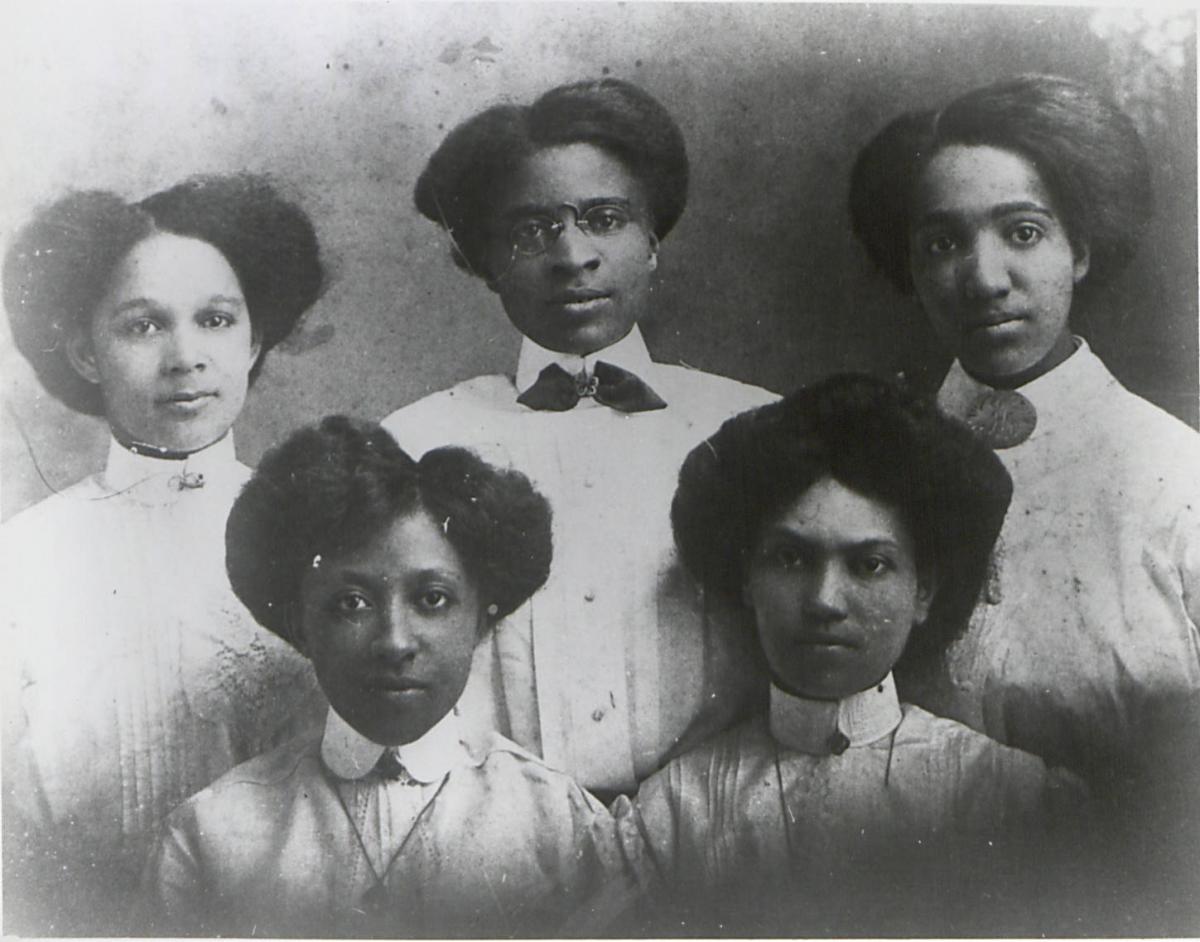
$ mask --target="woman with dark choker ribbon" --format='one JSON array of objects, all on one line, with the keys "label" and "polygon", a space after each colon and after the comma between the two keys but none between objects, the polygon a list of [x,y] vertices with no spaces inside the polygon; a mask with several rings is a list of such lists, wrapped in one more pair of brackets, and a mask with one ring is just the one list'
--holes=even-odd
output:
[{"label": "woman with dark choker ribbon", "polygon": [[935,670],[909,684],[915,701],[1082,774],[1098,795],[1143,795],[1147,774],[1162,782],[1174,777],[1161,766],[1189,752],[1179,734],[1189,729],[1200,679],[1200,439],[1191,428],[1122,387],[1069,323],[1080,294],[1115,277],[1136,250],[1151,213],[1151,194],[1146,155],[1134,124],[1113,103],[1073,80],[1030,74],[977,88],[938,110],[905,114],[892,121],[861,151],[852,175],[850,203],[854,226],[869,255],[899,289],[916,294],[936,333],[956,357],[938,393],[939,406],[985,435],[1013,477],[1014,491],[986,589],[966,632]]},{"label": "woman with dark choker ribbon", "polygon": [[251,470],[236,460],[231,430],[267,352],[283,339],[319,294],[323,279],[316,238],[308,217],[261,177],[227,176],[194,178],[135,203],[103,191],[75,192],[41,210],[11,243],[4,262],[4,299],[16,343],[49,393],[78,411],[104,418],[112,432],[105,469],[19,514],[0,528],[0,575],[4,601],[4,867],[6,928],[25,933],[120,935],[158,822],[172,807],[234,766],[323,714],[324,703],[307,662],[256,623],[232,593],[224,568],[225,517]]}]

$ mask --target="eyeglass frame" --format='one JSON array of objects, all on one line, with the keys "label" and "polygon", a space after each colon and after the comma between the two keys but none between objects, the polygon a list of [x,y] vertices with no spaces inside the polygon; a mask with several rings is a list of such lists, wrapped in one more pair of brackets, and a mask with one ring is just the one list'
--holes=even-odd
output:
[{"label": "eyeglass frame", "polygon": [[[623,198],[605,197],[584,202],[582,207],[570,202],[564,202],[554,208],[554,213],[560,215],[567,209],[571,210],[574,216],[572,224],[590,238],[605,239],[619,234],[627,229],[630,223],[642,222],[642,215],[635,210],[630,200]],[[547,253],[560,239],[568,224],[556,215],[548,211],[522,213],[516,216],[504,232],[511,253],[509,262],[514,262],[519,258],[537,258]],[[543,247],[533,252],[523,250],[518,244],[518,240],[514,233],[517,228],[532,221],[549,221],[550,236]],[[618,210],[627,217],[620,227],[609,232],[594,231],[587,219],[590,214],[605,209]]]}]

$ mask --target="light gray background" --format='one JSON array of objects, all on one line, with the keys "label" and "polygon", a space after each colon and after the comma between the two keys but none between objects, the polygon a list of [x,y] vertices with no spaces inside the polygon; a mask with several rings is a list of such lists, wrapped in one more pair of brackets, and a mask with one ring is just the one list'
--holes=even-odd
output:
[{"label": "light gray background", "polygon": [[[685,130],[694,169],[689,209],[661,251],[659,307],[644,329],[655,355],[784,391],[843,368],[887,371],[916,366],[937,373],[945,364],[913,303],[902,300],[871,270],[849,230],[845,201],[849,165],[861,144],[898,110],[938,104],[973,85],[1021,71],[1052,71],[1094,82],[1124,100],[1141,124],[1154,165],[1159,214],[1134,269],[1089,309],[1077,312],[1076,325],[1125,384],[1195,425],[1197,416],[1196,138],[1194,20],[1082,8],[673,4],[165,4],[8,10],[0,44],[0,239],[5,245],[34,208],[72,187],[104,187],[138,198],[195,172],[243,169],[273,173],[314,217],[330,270],[330,287],[288,347],[273,353],[236,431],[240,455],[251,464],[294,426],[340,410],[372,419],[470,375],[512,369],[518,342],[493,295],[450,263],[446,238],[411,207],[414,178],[447,129],[483,107],[506,99],[525,102],[556,83],[608,74],[639,82],[664,102]],[[102,421],[73,414],[43,393],[3,326],[0,333],[5,408],[0,419],[0,511],[5,517],[101,466],[107,438]]]}]

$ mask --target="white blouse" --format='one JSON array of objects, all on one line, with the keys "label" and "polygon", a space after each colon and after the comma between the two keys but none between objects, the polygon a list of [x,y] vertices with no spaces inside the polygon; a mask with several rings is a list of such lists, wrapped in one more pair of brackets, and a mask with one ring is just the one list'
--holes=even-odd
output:
[{"label": "white blouse", "polygon": [[[1082,341],[1074,354],[1056,368],[1018,390],[1037,410],[1037,425],[1026,442],[996,452],[1013,478],[1014,494],[995,551],[992,577],[963,638],[951,647],[941,671],[904,690],[906,696],[936,712],[952,716],[1001,741],[1077,771],[1100,789],[1114,776],[1151,763],[1173,736],[1173,728],[1200,691],[1200,435],[1173,417],[1124,389]],[[979,394],[988,391],[955,363],[944,382],[938,404],[951,415],[964,417]]]},{"label": "white blouse", "polygon": [[0,529],[0,586],[4,600],[5,662],[4,708],[5,876],[30,921],[27,931],[108,933],[119,929],[159,821],[172,807],[234,766],[323,715],[325,705],[307,661],[277,637],[258,626],[233,594],[224,569],[224,529],[228,511],[251,471],[236,461],[230,437],[182,461],[137,455],[112,441],[105,470],[15,516]]}]

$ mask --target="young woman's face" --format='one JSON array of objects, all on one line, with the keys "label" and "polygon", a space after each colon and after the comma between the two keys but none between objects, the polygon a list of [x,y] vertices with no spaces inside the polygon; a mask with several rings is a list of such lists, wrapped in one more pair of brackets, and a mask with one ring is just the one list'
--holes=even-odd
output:
[{"label": "young woman's face", "polygon": [[119,436],[164,449],[191,452],[212,443],[226,434],[243,407],[258,347],[252,337],[250,317],[238,279],[224,256],[207,241],[159,232],[136,244],[118,265],[93,315],[89,332],[76,335],[70,343],[71,362],[84,378],[99,384],[105,403],[106,417]]},{"label": "young woman's face", "polygon": [[[649,228],[641,187],[618,159],[591,144],[577,143],[547,148],[527,158],[495,196],[487,260],[489,285],[498,295],[511,322],[523,334],[545,348],[559,352],[583,355],[605,348],[628,334],[648,308],[658,243]],[[545,251],[531,256],[514,249],[514,238],[526,244],[546,241]],[[588,231],[579,226],[581,214]]]},{"label": "young woman's face", "polygon": [[298,638],[333,709],[361,734],[381,745],[398,745],[417,740],[451,710],[463,692],[470,671],[474,648],[484,625],[483,606],[456,550],[443,534],[438,522],[421,510],[395,520],[387,529],[359,550],[315,560],[302,580]]},{"label": "young woman's face", "polygon": [[774,681],[788,692],[815,699],[841,699],[876,684],[885,677],[902,654],[912,628],[927,617],[932,586],[918,576],[915,551],[909,532],[897,513],[889,507],[846,488],[830,477],[817,482],[766,526],[758,540],[748,573],[745,597],[755,614],[759,638]]},{"label": "young woman's face", "polygon": [[1071,354],[1073,345],[1068,322],[1074,288],[1088,270],[1087,252],[1075,253],[1051,196],[1032,164],[1018,154],[988,146],[952,145],[935,154],[923,172],[915,195],[910,236],[910,262],[916,291],[936,332],[969,372],[985,381],[1028,380],[1047,371]]}]

